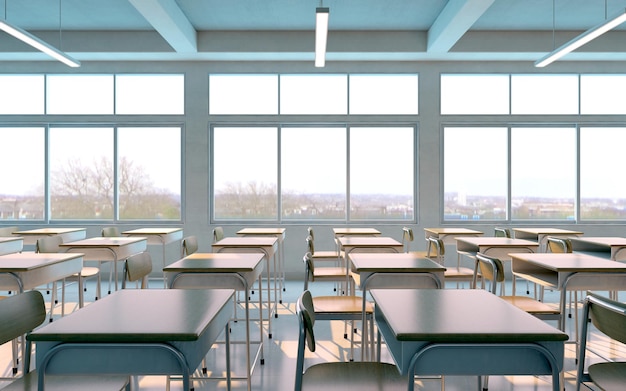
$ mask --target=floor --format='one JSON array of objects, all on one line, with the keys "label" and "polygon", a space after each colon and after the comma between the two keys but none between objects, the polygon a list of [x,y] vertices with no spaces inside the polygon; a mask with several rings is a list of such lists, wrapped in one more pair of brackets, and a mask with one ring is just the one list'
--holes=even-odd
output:
[{"label": "floor", "polygon": [[[265,332],[265,342],[263,348],[264,364],[256,363],[252,379],[252,390],[260,391],[293,390],[297,343],[298,323],[295,313],[295,303],[302,290],[302,282],[294,281],[286,281],[281,303],[277,311],[278,317],[272,319],[272,339],[267,339],[267,325]],[[318,362],[348,360],[351,352],[349,339],[344,339],[344,323],[336,321],[318,321],[315,326],[318,348],[315,353],[307,352],[306,365]],[[489,390],[534,391],[552,390],[549,377],[521,376],[491,376],[489,382]],[[617,343],[612,343],[597,333],[591,335],[593,350],[605,357],[626,357],[626,347]],[[216,344],[207,357],[207,375],[216,377],[224,375],[224,344]],[[576,369],[574,344],[566,343],[565,380],[565,390],[575,390],[575,381]],[[445,389],[449,391],[463,391],[476,389],[476,377],[455,377],[447,376],[445,380]],[[159,376],[144,376],[136,379],[137,389],[143,391],[166,390],[167,378]],[[194,381],[194,386],[196,391],[215,390],[226,390],[226,382],[222,379],[208,379],[199,369],[194,376],[202,378]],[[243,344],[233,343],[231,349],[233,355],[232,366],[235,376],[245,376],[245,353]],[[11,377],[11,355],[10,344],[0,345],[0,376]],[[415,390],[441,390],[441,379],[417,379]],[[231,341],[243,341],[244,321],[231,322],[232,332]],[[310,286],[313,294],[332,294],[333,286],[329,283],[315,283]],[[71,311],[76,308],[75,289],[69,288],[69,293],[66,311]],[[247,390],[245,380],[233,380],[233,390]],[[557,294],[553,292],[546,292],[545,302],[556,302]],[[170,390],[182,390],[181,382],[173,378]],[[573,318],[568,320],[567,331],[573,336]],[[150,287],[162,288],[162,281],[151,281]],[[91,284],[84,300],[89,301],[94,288]],[[383,346],[383,360],[391,362],[391,358],[385,351]],[[600,360],[596,354],[590,354],[590,358],[587,362]],[[360,357],[357,335],[357,344],[354,351],[355,357]],[[9,380],[1,379],[0,386],[8,384]],[[54,317],[60,316],[60,311],[57,307]],[[518,283],[518,291],[526,289]],[[258,332],[252,335],[258,339]]]}]

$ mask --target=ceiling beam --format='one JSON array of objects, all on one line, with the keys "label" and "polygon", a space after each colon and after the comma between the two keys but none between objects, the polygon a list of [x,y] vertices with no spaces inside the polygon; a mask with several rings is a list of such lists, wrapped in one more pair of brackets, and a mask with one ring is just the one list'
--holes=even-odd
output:
[{"label": "ceiling beam", "polygon": [[427,52],[439,53],[448,52],[456,43],[471,27],[489,7],[493,4],[495,0],[450,0],[439,15],[431,27],[428,32],[427,47]]},{"label": "ceiling beam", "polygon": [[177,53],[192,53],[197,52],[197,32],[177,4],[175,0],[129,0],[132,5],[136,8],[155,29],[172,47]]}]

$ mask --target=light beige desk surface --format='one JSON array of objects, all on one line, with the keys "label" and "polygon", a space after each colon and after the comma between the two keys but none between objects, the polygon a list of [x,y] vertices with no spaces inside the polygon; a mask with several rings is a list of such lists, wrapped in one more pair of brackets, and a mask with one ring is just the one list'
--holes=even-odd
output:
[{"label": "light beige desk surface", "polygon": [[455,237],[460,236],[482,236],[484,233],[481,231],[464,228],[446,227],[439,228],[424,228],[425,238],[433,237],[442,239],[445,243],[456,244]]},{"label": "light beige desk surface", "polygon": [[183,236],[183,228],[140,228],[138,229],[130,230],[122,232],[123,235],[132,236],[147,237],[149,244],[168,244],[177,241],[181,240]]},{"label": "light beige desk surface", "polygon": [[213,248],[216,249],[227,247],[241,247],[245,248],[256,247],[266,247],[275,251],[275,247],[279,240],[275,237],[269,236],[237,236],[235,237],[226,237],[212,244]]},{"label": "light beige desk surface", "polygon": [[603,257],[616,261],[626,261],[626,237],[576,237],[574,238],[570,238],[572,245],[573,252],[584,252]]},{"label": "light beige desk surface", "polygon": [[529,251],[536,252],[539,246],[537,242],[523,239],[508,238],[500,237],[456,237],[458,251],[475,252],[481,252],[490,255],[489,251],[500,249],[513,249],[507,252],[513,252],[517,246],[517,248],[527,248]]},{"label": "light beige desk surface", "polygon": [[258,235],[262,236],[265,235],[272,235],[277,236],[284,237],[287,228],[244,228],[236,232],[239,235]]},{"label": "light beige desk surface", "polygon": [[371,248],[380,247],[387,247],[398,248],[401,252],[403,247],[402,243],[393,238],[389,237],[373,236],[344,236],[337,239],[340,245],[343,249],[359,247],[367,247]]},{"label": "light beige desk surface", "polygon": [[349,255],[349,259],[352,265],[353,271],[360,272],[373,272],[377,271],[384,272],[439,272],[443,273],[446,270],[445,267],[430,259],[420,257],[410,253],[353,253]]},{"label": "light beige desk surface", "polygon": [[164,271],[169,272],[207,272],[207,271],[219,273],[220,272],[247,271],[253,271],[263,259],[263,253],[193,253],[178,261],[167,266]]},{"label": "light beige desk surface", "polygon": [[22,237],[16,237],[0,237],[0,255],[15,253],[22,251],[24,242]]},{"label": "light beige desk surface", "polygon": [[31,245],[35,245],[38,239],[49,236],[60,235],[64,242],[73,241],[83,239],[86,237],[86,228],[68,228],[49,227],[45,228],[42,228],[18,231],[13,234],[21,236],[24,238],[24,244]]},{"label": "light beige desk surface", "polygon": [[356,235],[357,236],[365,236],[380,235],[381,232],[377,229],[373,228],[353,228],[347,227],[349,228],[333,228],[333,232],[335,237],[344,236]]},{"label": "light beige desk surface", "polygon": [[515,275],[546,287],[560,290],[560,302],[561,316],[560,326],[563,330],[566,322],[563,316],[566,304],[566,290],[626,290],[626,264],[591,255],[576,253],[509,253],[512,260],[512,270]]},{"label": "light beige desk surface", "polygon": [[540,247],[540,251],[546,251],[547,241],[547,237],[551,236],[558,237],[573,237],[583,235],[584,233],[580,231],[546,227],[539,227],[537,228],[513,228],[515,238],[535,241],[539,243]]}]

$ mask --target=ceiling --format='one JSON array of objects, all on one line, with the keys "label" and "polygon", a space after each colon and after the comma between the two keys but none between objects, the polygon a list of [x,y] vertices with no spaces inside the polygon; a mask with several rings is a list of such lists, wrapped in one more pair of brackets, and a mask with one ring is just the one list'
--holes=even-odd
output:
[{"label": "ceiling", "polygon": [[[321,5],[330,9],[327,61],[404,61],[411,60],[466,61],[496,60],[533,61],[577,35],[626,8],[626,0],[0,0],[0,18],[30,32],[81,61],[129,61],[136,60],[169,61],[237,60],[246,61],[313,61],[315,9]],[[620,27],[566,56],[563,60],[626,61],[626,25]],[[0,61],[47,61],[51,59],[0,30]]]}]

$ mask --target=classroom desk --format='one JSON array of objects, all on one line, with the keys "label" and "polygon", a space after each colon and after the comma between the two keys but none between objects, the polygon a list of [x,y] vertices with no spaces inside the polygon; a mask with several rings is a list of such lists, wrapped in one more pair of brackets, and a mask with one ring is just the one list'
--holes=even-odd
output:
[{"label": "classroom desk", "polygon": [[[132,255],[145,251],[147,247],[147,239],[144,237],[95,237],[61,244],[60,247],[67,252],[74,253],[84,253],[84,261],[96,261],[101,262],[110,260],[113,264],[115,279],[115,290],[117,291],[118,287],[117,268],[118,261],[124,261]],[[101,281],[100,274],[98,274],[98,285]]]},{"label": "classroom desk", "polygon": [[[249,291],[256,280],[260,281],[263,268],[263,254],[259,253],[194,253],[166,267],[164,272],[169,288],[178,289],[232,288],[238,291],[244,291],[245,297],[246,346],[247,389],[251,391],[251,378],[256,362],[259,358],[262,365],[264,364],[263,346],[262,311],[259,311],[259,348],[256,353],[254,359],[251,359],[250,350],[252,342],[250,334],[249,297]],[[262,291],[259,291],[259,308],[262,308]]]},{"label": "classroom desk", "polygon": [[0,237],[0,255],[10,254],[15,253],[20,253],[23,249],[23,237]]},{"label": "classroom desk", "polygon": [[[533,253],[538,251],[539,243],[522,239],[499,237],[457,237],[457,253],[472,257],[478,252],[490,256],[495,257],[503,261],[510,261],[509,253],[516,252],[526,252]],[[512,278],[512,287],[514,293],[517,285],[514,277]],[[503,294],[505,284],[501,284]]]},{"label": "classroom desk", "polygon": [[[226,237],[219,241],[212,244],[213,252],[219,253],[222,252],[261,252],[265,255],[266,263],[267,286],[268,298],[268,337],[271,338],[272,332],[271,324],[272,312],[274,311],[275,317],[278,317],[277,308],[278,310],[277,277],[276,272],[277,266],[276,253],[278,249],[278,238],[271,236],[241,236],[239,237]],[[271,282],[273,279],[274,299],[274,303],[272,306],[271,291]],[[260,285],[259,290],[264,289]]]},{"label": "classroom desk", "polygon": [[[30,334],[28,338],[36,344],[36,367],[38,371],[40,388],[47,373],[86,374],[169,375],[182,375],[184,390],[190,390],[190,375],[198,366],[217,338],[224,330],[228,342],[228,326],[232,313],[233,289],[186,290],[182,289],[127,289],[116,292]],[[229,351],[227,343],[227,367],[229,368]]]},{"label": "classroom desk", "polygon": [[[438,288],[443,287],[445,267],[430,259],[419,257],[410,253],[353,253],[349,256],[352,272],[359,274],[359,289],[363,291],[362,314],[362,334],[364,341],[362,345],[366,346],[368,333],[366,325],[365,312],[367,297],[366,293],[371,288],[367,285],[371,282],[374,283],[374,287],[379,289],[383,287],[388,288],[415,287],[419,285],[415,280],[419,277],[426,279],[423,283],[429,286],[434,283]],[[366,350],[362,349],[362,360]]]},{"label": "classroom desk", "polygon": [[236,233],[241,236],[274,236],[279,240],[278,255],[278,272],[280,285],[279,290],[279,302],[282,303],[282,293],[285,289],[284,283],[285,279],[284,262],[285,264],[284,245],[284,241],[286,237],[286,228],[271,228],[252,227],[248,228],[243,228]]},{"label": "classroom desk", "polygon": [[565,330],[565,311],[567,291],[599,290],[605,291],[626,289],[626,264],[616,262],[591,255],[575,253],[538,253],[534,254],[522,253],[510,253],[513,273],[518,276],[548,288],[558,289],[560,293],[560,307],[561,315],[559,325],[561,330]]},{"label": "classroom desk", "polygon": [[[183,237],[183,228],[141,228],[139,229],[130,230],[122,232],[123,235],[134,237],[143,237],[147,238],[147,244],[152,244],[161,245],[162,253],[162,271],[166,265],[166,245],[174,242],[180,243]],[[167,286],[164,276],[163,279],[164,287]]]},{"label": "classroom desk", "polygon": [[[375,302],[375,320],[400,373],[411,379],[414,375],[539,375],[552,374],[553,391],[560,391],[560,373],[563,369],[564,343],[568,338],[566,334],[484,290],[430,289],[372,289],[371,294]],[[413,389],[413,382],[409,382],[409,390]]]},{"label": "classroom desk", "polygon": [[471,237],[482,236],[484,232],[465,228],[443,227],[441,228],[424,228],[425,238],[427,240],[432,237],[442,239],[445,244],[452,244],[456,245],[456,237],[460,237],[467,236]]},{"label": "classroom desk", "polygon": [[45,237],[57,235],[61,236],[63,242],[69,242],[84,239],[86,236],[86,228],[63,228],[50,227],[46,228],[33,229],[13,232],[14,234],[23,237],[25,245],[36,245],[38,239]]},{"label": "classroom desk", "polygon": [[626,238],[622,237],[578,237],[576,238],[571,238],[572,250],[575,252],[587,253],[615,261],[626,262]]},{"label": "classroom desk", "polygon": [[332,228],[335,239],[344,236],[377,236],[381,234],[380,230],[373,228],[362,228],[349,227],[345,228]]},{"label": "classroom desk", "polygon": [[538,228],[513,228],[515,238],[530,240],[539,243],[539,252],[546,252],[547,248],[547,237],[551,236],[556,237],[567,238],[580,236],[584,234],[583,232],[579,231],[545,227],[540,227]]},{"label": "classroom desk", "polygon": [[[40,286],[58,281],[77,273],[81,272],[83,264],[83,254],[43,253],[23,252],[21,253],[7,254],[0,256],[0,289],[7,290],[16,291],[20,293],[26,290],[34,289]],[[83,308],[82,282],[79,278],[78,285],[79,308]],[[50,316],[51,320],[54,306],[55,293],[51,297]]]}]

